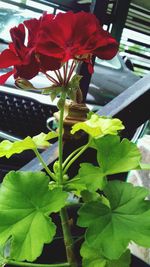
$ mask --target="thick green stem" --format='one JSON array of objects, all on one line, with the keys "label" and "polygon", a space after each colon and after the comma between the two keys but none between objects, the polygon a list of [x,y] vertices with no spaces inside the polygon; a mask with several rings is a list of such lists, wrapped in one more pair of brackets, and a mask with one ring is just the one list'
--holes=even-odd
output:
[{"label": "thick green stem", "polygon": [[[77,264],[75,258],[73,247],[73,239],[71,235],[69,223],[69,220],[67,212],[66,207],[65,207],[61,209],[60,214],[61,221],[64,238],[64,241],[66,250],[67,260],[71,267],[77,267]],[[59,184],[62,185],[63,183],[63,167],[62,169],[63,161],[63,125],[64,107],[65,103],[66,95],[65,93],[62,93],[61,97],[63,105],[60,108],[59,127],[59,136],[58,140],[59,144]]]},{"label": "thick green stem", "polygon": [[34,149],[34,151],[39,161],[43,166],[46,171],[51,178],[55,180],[55,176],[54,173],[52,173],[44,161],[37,149]]},{"label": "thick green stem", "polygon": [[39,264],[41,263],[37,264],[39,263],[36,264],[36,263],[20,262],[15,261],[11,260],[9,260],[8,259],[7,264],[14,266],[18,266],[33,267],[67,267],[71,266],[67,263],[61,263],[59,264],[60,263],[54,264]]},{"label": "thick green stem", "polygon": [[61,209],[60,214],[62,226],[64,238],[64,242],[65,244],[67,257],[68,263],[69,263],[71,267],[75,267],[79,266],[77,265],[74,253],[74,242],[71,235],[70,231],[69,220],[66,208],[62,208],[64,209]]},{"label": "thick green stem", "polygon": [[63,174],[65,174],[69,168],[78,157],[89,147],[91,140],[91,138],[88,143],[85,145],[83,147],[74,157],[70,160],[66,166],[63,171]]}]

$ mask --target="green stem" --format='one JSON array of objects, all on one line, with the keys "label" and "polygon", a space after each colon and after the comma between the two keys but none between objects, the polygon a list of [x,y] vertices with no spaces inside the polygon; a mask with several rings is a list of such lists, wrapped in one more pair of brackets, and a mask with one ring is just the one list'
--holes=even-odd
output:
[{"label": "green stem", "polygon": [[67,259],[71,267],[77,267],[77,265],[74,253],[74,241],[71,235],[70,231],[69,220],[66,208],[64,208],[66,207],[62,208],[60,212],[60,216],[62,224],[62,228],[64,237],[64,243],[65,243]]},{"label": "green stem", "polygon": [[54,264],[39,264],[41,263],[37,264],[39,263],[36,264],[36,263],[20,262],[15,261],[11,260],[8,260],[7,263],[8,264],[15,266],[19,266],[32,267],[66,267],[71,266],[67,263],[61,263],[59,264],[60,263]]},{"label": "green stem", "polygon": [[70,160],[66,166],[63,171],[63,174],[65,174],[69,168],[78,157],[89,147],[91,140],[91,138],[88,143],[85,145],[83,147],[74,157]]},{"label": "green stem", "polygon": [[[63,184],[63,172],[62,168],[63,158],[63,125],[64,109],[64,104],[60,109],[59,125],[59,134],[58,138],[59,154],[59,175],[60,173],[59,178],[59,183],[62,184]],[[64,102],[65,105],[66,94],[67,93],[62,93],[61,98]]]},{"label": "green stem", "polygon": [[[77,264],[75,258],[73,247],[73,239],[71,235],[69,223],[69,220],[67,212],[66,207],[65,207],[60,210],[60,215],[63,233],[64,238],[64,242],[66,250],[66,254],[68,262],[69,263],[71,267],[77,267]],[[59,152],[59,184],[62,185],[63,183],[63,170],[62,166],[63,160],[63,124],[64,108],[66,96],[66,93],[62,93],[61,97],[63,105],[62,105],[60,109],[59,126],[59,136],[58,140]]]},{"label": "green stem", "polygon": [[63,169],[66,165],[71,159],[76,153],[77,155],[77,152],[81,150],[84,146],[82,146],[78,148],[71,153],[66,159],[63,163]]},{"label": "green stem", "polygon": [[39,152],[37,149],[34,149],[34,151],[39,161],[43,166],[46,171],[51,178],[55,180],[55,176],[54,173],[52,173],[44,161]]}]

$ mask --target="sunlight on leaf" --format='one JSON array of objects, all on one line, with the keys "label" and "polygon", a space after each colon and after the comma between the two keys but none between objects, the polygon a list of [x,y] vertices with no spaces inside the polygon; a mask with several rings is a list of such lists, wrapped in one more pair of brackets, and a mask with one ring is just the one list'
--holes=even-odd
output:
[{"label": "sunlight on leaf", "polygon": [[128,244],[132,241],[142,246],[149,247],[150,245],[150,225],[149,221],[150,215],[150,201],[144,199],[149,195],[149,190],[141,187],[135,187],[131,184],[125,182],[117,181],[110,181],[106,186],[104,190],[104,194],[108,199],[110,203],[110,208],[106,206],[99,201],[93,201],[89,203],[84,204],[82,208],[79,210],[79,214],[78,225],[82,227],[88,227],[86,234],[86,240],[89,246],[95,249],[99,248],[99,253],[105,257],[111,260],[115,260],[119,258],[127,248]]},{"label": "sunlight on leaf", "polygon": [[6,140],[2,141],[0,144],[0,157],[7,156],[5,157],[10,158],[12,155],[17,153],[18,154],[26,150],[33,150],[37,148],[46,148],[50,146],[50,143],[47,141],[54,138],[58,136],[59,135],[55,132],[49,132],[48,134],[42,133],[33,137],[28,136],[25,139],[13,142]]},{"label": "sunlight on leaf", "polygon": [[113,119],[104,117],[100,117],[100,116],[96,114],[92,114],[91,117],[91,118],[84,122],[80,122],[76,124],[72,127],[71,133],[73,134],[78,131],[81,130],[85,131],[88,134],[94,138],[101,137],[108,134],[115,135],[117,135],[119,130],[125,129],[122,123],[119,119]]},{"label": "sunlight on leaf", "polygon": [[15,172],[13,171],[6,175],[2,184],[0,188],[0,211],[1,209],[0,218],[0,244],[3,244],[8,238],[12,237],[11,252],[11,259],[14,259],[20,261],[26,260],[31,261],[35,260],[41,253],[45,243],[50,243],[54,236],[56,231],[56,227],[49,216],[51,213],[60,211],[61,208],[65,205],[68,194],[64,192],[59,188],[56,188],[52,190],[49,190],[49,177],[43,172]]},{"label": "sunlight on leaf", "polygon": [[50,146],[50,143],[48,141],[54,138],[58,137],[58,133],[54,132],[50,132],[47,134],[46,134],[42,132],[41,134],[40,132],[40,134],[33,137],[32,139],[36,145],[37,148],[46,148]]}]

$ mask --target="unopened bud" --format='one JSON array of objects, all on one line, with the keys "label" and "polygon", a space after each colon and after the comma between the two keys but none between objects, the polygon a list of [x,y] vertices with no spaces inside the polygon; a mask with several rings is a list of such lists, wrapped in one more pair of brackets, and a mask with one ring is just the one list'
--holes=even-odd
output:
[{"label": "unopened bud", "polygon": [[17,78],[15,81],[15,85],[20,88],[24,90],[30,90],[35,89],[35,88],[32,83],[27,80],[23,78]]}]

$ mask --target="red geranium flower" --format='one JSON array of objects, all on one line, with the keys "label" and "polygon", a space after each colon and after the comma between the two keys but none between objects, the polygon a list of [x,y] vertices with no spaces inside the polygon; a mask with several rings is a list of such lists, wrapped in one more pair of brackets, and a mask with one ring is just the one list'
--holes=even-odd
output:
[{"label": "red geranium flower", "polygon": [[[13,74],[15,79],[21,77],[26,79],[30,79],[36,76],[40,70],[43,71],[52,70],[60,68],[61,64],[58,60],[53,57],[49,57],[40,54],[36,54],[36,42],[41,22],[41,19],[45,20],[44,16],[38,20],[36,19],[32,19],[24,22],[24,24],[19,24],[19,26],[15,27],[10,30],[11,37],[13,42],[9,44],[9,48],[3,51],[0,55],[0,68],[5,68],[13,66],[13,69],[0,77],[0,83],[2,84]],[[25,45],[25,25],[28,31],[28,40],[27,45]],[[48,19],[49,17],[54,15],[47,15]]]},{"label": "red geranium flower", "polygon": [[37,52],[49,56],[53,56],[57,58],[61,58],[64,63],[70,59],[77,59],[86,61],[90,62],[91,54],[103,59],[110,59],[115,56],[118,50],[118,45],[115,39],[111,37],[109,33],[103,30],[95,16],[93,14],[84,12],[75,13],[71,12],[57,14],[52,20],[48,21],[42,21],[38,38],[37,43]]},{"label": "red geranium flower", "polygon": [[31,48],[29,48],[24,45],[25,39],[25,28],[23,24],[21,24],[17,27],[15,27],[10,30],[11,36],[13,42],[9,44],[9,49],[4,50],[1,54],[0,57],[0,68],[6,68],[12,66],[14,66],[13,70],[5,74],[0,77],[0,83],[4,83],[8,78],[10,75],[14,74],[15,79],[16,78],[20,76],[29,79],[33,78],[38,73],[39,69],[38,63],[34,55],[34,50]]}]

